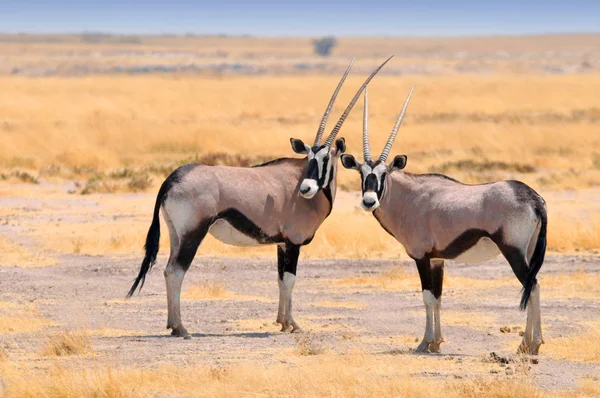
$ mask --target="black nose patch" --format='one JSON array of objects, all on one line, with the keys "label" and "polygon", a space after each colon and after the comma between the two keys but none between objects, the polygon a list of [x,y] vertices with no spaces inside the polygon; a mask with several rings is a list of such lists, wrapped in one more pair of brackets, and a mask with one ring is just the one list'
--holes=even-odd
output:
[{"label": "black nose patch", "polygon": [[364,185],[364,191],[370,191],[377,192],[378,190],[378,183],[376,175],[371,173],[371,174],[367,175]]}]

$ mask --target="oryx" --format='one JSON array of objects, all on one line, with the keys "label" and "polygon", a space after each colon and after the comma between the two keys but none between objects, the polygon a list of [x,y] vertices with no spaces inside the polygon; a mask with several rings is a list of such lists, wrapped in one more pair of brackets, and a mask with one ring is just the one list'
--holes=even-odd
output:
[{"label": "oryx", "polygon": [[413,86],[379,159],[371,160],[368,130],[368,99],[366,89],[363,122],[363,141],[364,163],[360,163],[351,155],[343,155],[341,161],[345,168],[358,170],[362,180],[362,208],[371,211],[382,227],[404,246],[408,255],[416,262],[421,281],[423,297],[426,309],[426,326],[423,340],[417,348],[418,352],[438,352],[443,341],[441,330],[440,313],[444,266],[444,260],[454,260],[467,263],[484,261],[495,257],[501,253],[506,259],[524,288],[520,304],[522,310],[528,306],[526,331],[518,351],[537,355],[542,339],[540,309],[540,286],[535,277],[543,264],[546,247],[547,213],[544,199],[530,187],[519,181],[506,181],[475,185],[467,185],[444,175],[436,174],[413,174],[401,171],[406,166],[407,156],[398,154],[388,166],[386,162],[413,91]]},{"label": "oryx", "polygon": [[128,294],[130,297],[139,285],[143,286],[146,274],[155,262],[159,247],[160,230],[159,213],[161,209],[170,234],[170,256],[164,273],[167,290],[168,315],[167,328],[173,329],[171,335],[191,337],[182,323],[180,312],[180,293],[183,280],[200,244],[208,233],[226,244],[245,246],[276,244],[278,261],[279,305],[277,320],[282,326],[282,331],[300,329],[292,316],[292,292],[296,277],[296,269],[301,246],[310,243],[320,225],[330,214],[336,192],[337,162],[346,147],[344,138],[335,139],[349,113],[370,81],[392,57],[390,57],[372,72],[349,103],[324,143],[321,142],[327,120],[339,91],[352,66],[351,62],[334,91],[320,123],[313,146],[307,145],[298,139],[290,139],[294,153],[308,155],[303,158],[283,158],[250,168],[189,164],[176,169],[163,183],[157,195],[152,222],[146,238],[145,254],[139,273]]}]

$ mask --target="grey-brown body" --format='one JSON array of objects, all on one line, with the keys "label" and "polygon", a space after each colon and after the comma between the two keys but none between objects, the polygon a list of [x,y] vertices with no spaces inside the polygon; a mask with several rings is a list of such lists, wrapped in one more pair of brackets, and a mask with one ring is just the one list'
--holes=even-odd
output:
[{"label": "grey-brown body", "polygon": [[[182,236],[189,231],[206,222],[211,222],[210,234],[228,244],[236,244],[235,239],[227,239],[225,235],[213,232],[225,230],[223,224],[214,222],[220,219],[218,215],[230,209],[238,210],[261,230],[264,235],[272,238],[273,243],[289,243],[301,245],[312,238],[315,232],[330,212],[336,189],[336,180],[335,175],[328,187],[328,194],[321,191],[311,199],[302,198],[298,193],[301,181],[308,165],[308,159],[285,158],[263,166],[250,168],[197,165],[184,175],[169,192],[163,206],[163,214],[177,230],[177,236]],[[242,242],[239,246],[248,246],[261,243],[251,237],[247,244]],[[338,165],[334,164],[334,174]],[[215,224],[222,226],[215,228]]]},{"label": "grey-brown body", "polygon": [[290,140],[294,153],[306,155],[303,159],[280,159],[252,168],[196,165],[188,165],[178,168],[164,181],[157,195],[152,223],[147,235],[145,249],[146,253],[138,275],[127,296],[132,295],[138,287],[142,287],[146,275],[156,260],[160,235],[159,214],[161,210],[169,230],[171,250],[167,266],[164,272],[167,289],[168,315],[167,328],[172,329],[172,334],[189,338],[189,333],[182,323],[180,312],[180,298],[183,279],[202,241],[208,233],[227,244],[242,246],[277,245],[278,277],[280,296],[277,320],[282,326],[282,331],[300,329],[292,316],[292,293],[296,277],[296,270],[301,247],[311,241],[319,227],[331,211],[335,196],[338,159],[345,150],[344,138],[335,139],[346,118],[368,83],[391,58],[390,57],[371,73],[346,108],[324,143],[321,144],[326,122],[337,95],[352,66],[352,61],[335,89],[321,121],[312,147],[297,139]]},{"label": "grey-brown body", "polygon": [[447,176],[436,174],[413,174],[402,171],[407,162],[407,156],[397,155],[389,165],[385,163],[410,99],[410,93],[382,154],[377,161],[371,161],[366,119],[367,99],[365,91],[365,120],[363,133],[365,161],[361,164],[351,155],[342,155],[343,167],[358,170],[361,175],[363,192],[361,204],[364,209],[372,212],[382,227],[399,241],[405,248],[408,255],[415,260],[420,276],[426,313],[426,325],[424,338],[416,350],[422,352],[438,352],[443,341],[441,330],[441,300],[445,260],[473,263],[491,259],[501,254],[506,258],[523,287],[521,309],[528,309],[526,330],[519,351],[536,355],[542,342],[539,287],[536,277],[543,263],[546,246],[547,212],[544,200],[533,189],[518,181],[506,181],[475,185],[463,184]]}]

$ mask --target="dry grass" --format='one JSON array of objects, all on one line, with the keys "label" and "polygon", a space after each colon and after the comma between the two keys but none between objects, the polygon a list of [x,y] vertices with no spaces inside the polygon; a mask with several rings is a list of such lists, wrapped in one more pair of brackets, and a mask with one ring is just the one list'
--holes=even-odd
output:
[{"label": "dry grass", "polygon": [[[217,79],[189,76],[175,78],[158,76],[130,77],[98,77],[73,79],[50,78],[33,80],[15,77],[3,79],[4,101],[0,100],[4,117],[0,130],[5,138],[0,144],[0,168],[10,171],[15,169],[73,178],[82,173],[90,177],[117,169],[146,167],[180,161],[198,154],[223,153],[266,158],[292,155],[288,139],[292,136],[310,140],[337,76],[253,77],[230,77]],[[418,87],[395,151],[409,155],[408,172],[425,172],[451,164],[454,177],[470,182],[519,177],[536,187],[584,187],[600,183],[600,170],[594,167],[600,142],[595,132],[594,116],[598,112],[595,94],[600,86],[600,76],[592,74],[559,76],[446,76],[378,77],[371,87],[373,148],[380,148],[399,109],[399,101],[413,83]],[[360,112],[353,112],[341,134],[347,138],[349,152],[360,153]],[[350,77],[335,109],[338,113],[362,78]],[[340,177],[342,185],[355,187],[357,178],[353,173],[342,171]]]},{"label": "dry grass", "polygon": [[549,339],[543,347],[543,351],[552,357],[559,359],[564,359],[576,362],[583,362],[600,363],[600,331],[598,322],[595,322],[593,326],[587,331],[581,334],[564,337]]},{"label": "dry grass", "polygon": [[[43,374],[34,373],[7,366],[0,368],[1,375],[4,383],[4,397],[56,396],[69,397],[90,397],[94,396],[113,397],[181,396],[200,396],[221,397],[259,395],[268,397],[283,396],[337,396],[360,397],[364,396],[425,397],[438,397],[441,390],[448,398],[463,397],[542,397],[541,393],[525,378],[499,379],[484,375],[468,380],[444,381],[411,377],[404,369],[411,368],[412,358],[402,355],[374,358],[363,355],[300,355],[293,365],[283,364],[268,366],[253,364],[222,366],[183,366],[169,363],[153,369],[112,367],[88,367],[83,370],[73,370],[58,366]],[[594,391],[586,381],[585,391]],[[436,361],[447,367],[449,361]]]},{"label": "dry grass", "polygon": [[600,274],[583,271],[575,271],[577,272],[564,273],[553,275],[549,275],[540,277],[540,281],[542,288],[543,295],[553,297],[570,299],[575,298],[597,300],[600,296]]},{"label": "dry grass", "polygon": [[324,343],[317,336],[306,332],[295,336],[296,342],[296,353],[301,356],[310,356],[323,354],[327,349]]},{"label": "dry grass", "polygon": [[225,288],[221,282],[215,281],[207,281],[205,282],[197,283],[192,285],[187,288],[182,296],[184,299],[193,300],[225,300],[233,298],[234,294]]},{"label": "dry grass", "polygon": [[38,311],[35,305],[10,302],[0,301],[0,334],[9,334],[32,333],[38,332],[44,328],[53,325],[52,321],[43,318],[38,315]]},{"label": "dry grass", "polygon": [[0,259],[0,266],[38,267],[52,265],[56,263],[56,260],[45,253],[35,253],[29,250],[9,239],[0,236],[0,251],[2,255]]},{"label": "dry grass", "polygon": [[89,354],[92,350],[90,337],[86,334],[82,332],[68,331],[64,331],[50,336],[41,353],[46,356],[58,356],[81,355]]}]

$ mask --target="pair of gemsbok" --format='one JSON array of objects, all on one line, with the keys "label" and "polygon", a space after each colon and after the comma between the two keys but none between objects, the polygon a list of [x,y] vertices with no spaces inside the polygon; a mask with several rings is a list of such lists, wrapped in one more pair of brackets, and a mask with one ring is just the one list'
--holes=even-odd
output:
[{"label": "pair of gemsbok", "polygon": [[[528,307],[526,328],[519,352],[537,354],[542,341],[540,310],[540,286],[535,278],[544,260],[546,245],[547,211],[543,198],[521,181],[506,181],[469,186],[441,174],[413,174],[402,171],[407,163],[406,155],[398,155],[388,164],[387,159],[406,110],[412,91],[406,101],[383,151],[376,161],[371,158],[368,131],[367,85],[391,57],[372,72],[353,97],[324,143],[322,139],[326,123],[337,95],[351,68],[351,63],[338,84],[325,111],[312,146],[299,139],[291,139],[292,150],[307,157],[278,159],[252,168],[213,166],[191,164],[178,168],[163,183],[158,193],[151,225],[146,238],[144,259],[128,297],[144,282],[146,274],[156,261],[160,235],[159,212],[160,208],[170,234],[170,256],[165,270],[168,310],[167,328],[172,329],[172,335],[190,338],[180,316],[180,295],[183,278],[207,232],[226,244],[247,246],[277,244],[279,303],[277,319],[283,330],[300,330],[292,315],[292,297],[300,248],[310,243],[319,227],[331,212],[336,193],[337,162],[340,157],[343,167],[359,171],[362,182],[362,207],[373,214],[383,228],[400,242],[417,264],[426,312],[425,336],[417,348],[418,352],[439,352],[442,341],[440,310],[445,260],[478,262],[493,258],[502,253],[523,287],[521,309]],[[364,90],[363,163],[358,162],[352,155],[343,155],[346,148],[344,139],[336,137],[345,120]]]}]

